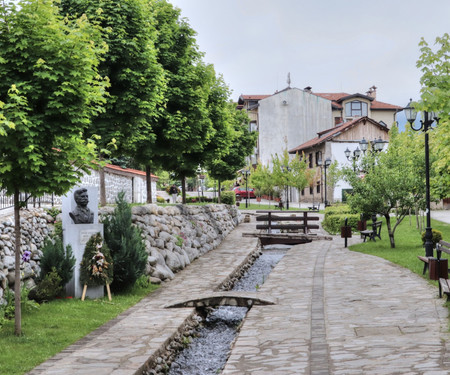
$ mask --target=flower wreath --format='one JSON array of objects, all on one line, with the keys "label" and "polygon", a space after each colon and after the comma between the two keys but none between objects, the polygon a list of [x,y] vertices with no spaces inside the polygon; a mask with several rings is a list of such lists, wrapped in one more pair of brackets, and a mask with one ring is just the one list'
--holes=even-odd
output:
[{"label": "flower wreath", "polygon": [[113,280],[113,266],[109,248],[103,241],[101,234],[97,233],[90,238],[86,245],[83,257],[80,266],[80,281],[82,285],[95,286],[111,284]]}]

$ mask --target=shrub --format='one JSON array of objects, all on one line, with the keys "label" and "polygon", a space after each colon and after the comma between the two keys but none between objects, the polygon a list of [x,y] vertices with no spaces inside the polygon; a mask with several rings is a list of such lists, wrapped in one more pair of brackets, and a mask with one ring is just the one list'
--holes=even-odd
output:
[{"label": "shrub", "polygon": [[110,287],[115,291],[128,290],[134,285],[136,281],[144,272],[147,260],[147,254],[145,249],[145,245],[142,239],[140,230],[136,227],[132,225],[131,208],[124,199],[124,192],[120,192],[116,201],[116,207],[112,215],[108,217],[104,220],[104,231],[105,241],[110,249],[114,267],[114,280]]},{"label": "shrub", "polygon": [[[433,229],[432,230],[432,238],[433,248],[435,248],[437,243],[441,240],[443,239],[442,234],[443,233],[437,230]],[[425,245],[425,236],[426,232],[424,231],[421,236],[423,245]]]},{"label": "shrub", "polygon": [[45,277],[39,282],[35,288],[30,291],[29,297],[39,302],[48,301],[55,299],[57,297],[62,295],[64,291],[61,278],[56,268],[54,266],[51,271],[45,275]]},{"label": "shrub", "polygon": [[323,228],[329,232],[329,233],[334,234],[340,233],[341,227],[344,226],[346,217],[348,220],[347,225],[352,227],[352,231],[357,231],[357,224],[360,219],[360,215],[356,214],[351,214],[345,213],[347,214],[342,214],[326,215],[322,223]]},{"label": "shrub", "polygon": [[225,204],[234,205],[235,205],[236,201],[236,196],[234,192],[232,191],[225,191],[221,193],[221,203]]},{"label": "shrub", "polygon": [[69,244],[64,250],[64,246],[61,237],[55,236],[52,238],[47,238],[42,249],[43,254],[40,265],[41,268],[40,279],[43,280],[49,272],[52,272],[54,268],[57,272],[61,280],[61,286],[63,287],[71,280],[76,260],[73,255],[71,246]]}]

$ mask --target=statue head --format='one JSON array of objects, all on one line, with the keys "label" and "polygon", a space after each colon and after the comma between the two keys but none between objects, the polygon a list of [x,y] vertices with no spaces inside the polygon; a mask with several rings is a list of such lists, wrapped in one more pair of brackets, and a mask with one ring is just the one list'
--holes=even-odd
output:
[{"label": "statue head", "polygon": [[87,190],[86,188],[82,188],[77,190],[74,192],[74,198],[77,205],[83,207],[87,207],[87,206],[89,202]]}]

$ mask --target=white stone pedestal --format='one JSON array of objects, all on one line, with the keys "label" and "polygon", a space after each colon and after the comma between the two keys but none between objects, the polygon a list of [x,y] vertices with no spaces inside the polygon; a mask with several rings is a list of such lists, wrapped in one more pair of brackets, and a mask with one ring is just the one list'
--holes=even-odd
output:
[{"label": "white stone pedestal", "polygon": [[[94,224],[74,224],[69,213],[75,209],[76,205],[74,198],[74,191],[82,187],[78,186],[72,189],[62,200],[62,212],[63,234],[63,240],[64,246],[71,245],[73,253],[76,259],[73,278],[66,286],[66,291],[68,295],[77,298],[81,298],[83,287],[80,283],[80,264],[82,260],[86,244],[91,236],[99,232],[103,235],[103,224],[98,224],[98,192],[96,187],[86,187],[89,198],[88,208],[94,213]],[[100,298],[104,296],[104,286],[88,287],[86,295],[89,298]]]}]

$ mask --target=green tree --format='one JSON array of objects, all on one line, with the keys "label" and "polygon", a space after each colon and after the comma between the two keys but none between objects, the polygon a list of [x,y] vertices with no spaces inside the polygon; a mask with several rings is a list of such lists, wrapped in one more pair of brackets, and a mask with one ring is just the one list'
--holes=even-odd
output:
[{"label": "green tree", "polygon": [[90,123],[90,119],[101,111],[106,83],[98,73],[99,56],[105,51],[104,45],[97,44],[98,32],[83,16],[73,21],[62,19],[52,1],[41,0],[19,1],[17,6],[12,3],[3,3],[0,7],[0,109],[0,185],[10,194],[14,194],[15,238],[15,334],[21,335],[20,284],[20,207],[25,203],[20,201],[20,192],[27,192],[34,196],[53,192],[62,196],[77,182],[95,155],[94,145],[81,139],[80,134]]},{"label": "green tree", "polygon": [[114,280],[111,285],[112,290],[119,291],[130,289],[135,283],[138,278],[144,273],[147,260],[147,254],[145,249],[145,245],[142,239],[140,230],[132,224],[132,215],[130,207],[124,198],[125,192],[120,192],[116,200],[116,207],[112,215],[108,217],[104,220],[104,237],[110,251],[113,260],[114,272]]},{"label": "green tree", "polygon": [[[87,133],[101,135],[101,145],[105,150],[112,141],[117,140],[117,149],[113,154],[120,156],[125,155],[133,157],[138,163],[146,163],[148,155],[146,151],[153,149],[156,138],[154,133],[153,126],[163,107],[165,88],[165,75],[162,67],[158,62],[156,49],[154,43],[157,37],[152,7],[152,1],[142,0],[61,0],[62,14],[68,14],[72,16],[87,14],[88,18],[100,26],[103,38],[108,46],[108,51],[99,68],[102,75],[109,77],[110,84],[105,111],[93,120],[92,125]],[[101,178],[100,201],[102,205],[106,204],[106,200],[104,188],[104,178]],[[151,189],[150,175],[147,175],[147,188]]]},{"label": "green tree", "polygon": [[[211,88],[215,78],[214,70],[211,65],[204,64],[195,39],[195,33],[186,20],[180,17],[180,11],[165,0],[157,0],[152,3],[158,33],[155,45],[158,49],[158,61],[165,71],[167,83],[166,102],[160,115],[154,125],[155,143],[153,147],[143,150],[147,174],[151,173],[152,169],[159,167],[168,170],[180,170],[178,174],[183,181],[182,175],[187,168],[184,166],[178,166],[177,160],[186,154],[202,152],[205,146],[211,139],[215,132],[212,122],[209,116],[208,103]],[[151,194],[148,194],[148,202],[151,203]]]},{"label": "green tree", "polygon": [[430,112],[434,111],[439,117],[439,124],[430,134],[431,157],[433,161],[433,168],[435,173],[432,177],[431,189],[435,196],[442,198],[447,198],[450,194],[450,73],[450,35],[447,33],[441,37],[437,37],[435,41],[438,49],[433,49],[423,38],[419,44],[421,53],[419,60],[417,62],[417,67],[420,68],[423,74],[420,81],[421,85],[421,100],[416,107],[417,110],[424,110]]},{"label": "green tree", "polygon": [[[236,111],[234,103],[227,103],[224,109],[226,111],[231,130],[227,129],[228,143],[220,142],[215,143],[215,146],[207,157],[206,163],[206,167],[209,171],[211,177],[218,180],[219,190],[219,200],[220,198],[221,186],[222,182],[228,180],[236,178],[237,172],[246,166],[247,162],[247,157],[252,153],[256,144],[257,132],[249,132],[248,125],[249,119],[246,113],[242,111]],[[219,132],[214,138],[220,138],[221,136]]]},{"label": "green tree", "polygon": [[[391,248],[395,248],[395,230],[401,222],[409,213],[411,209],[423,204],[425,190],[423,178],[423,167],[419,167],[423,162],[423,147],[419,146],[421,139],[411,130],[399,134],[395,125],[390,132],[390,142],[387,151],[376,154],[369,153],[363,157],[360,169],[364,171],[362,176],[350,166],[342,169],[344,179],[348,181],[352,187],[353,191],[348,197],[348,202],[354,211],[370,216],[374,213],[383,216],[386,220]],[[395,213],[395,221],[392,225],[392,213]]]}]

